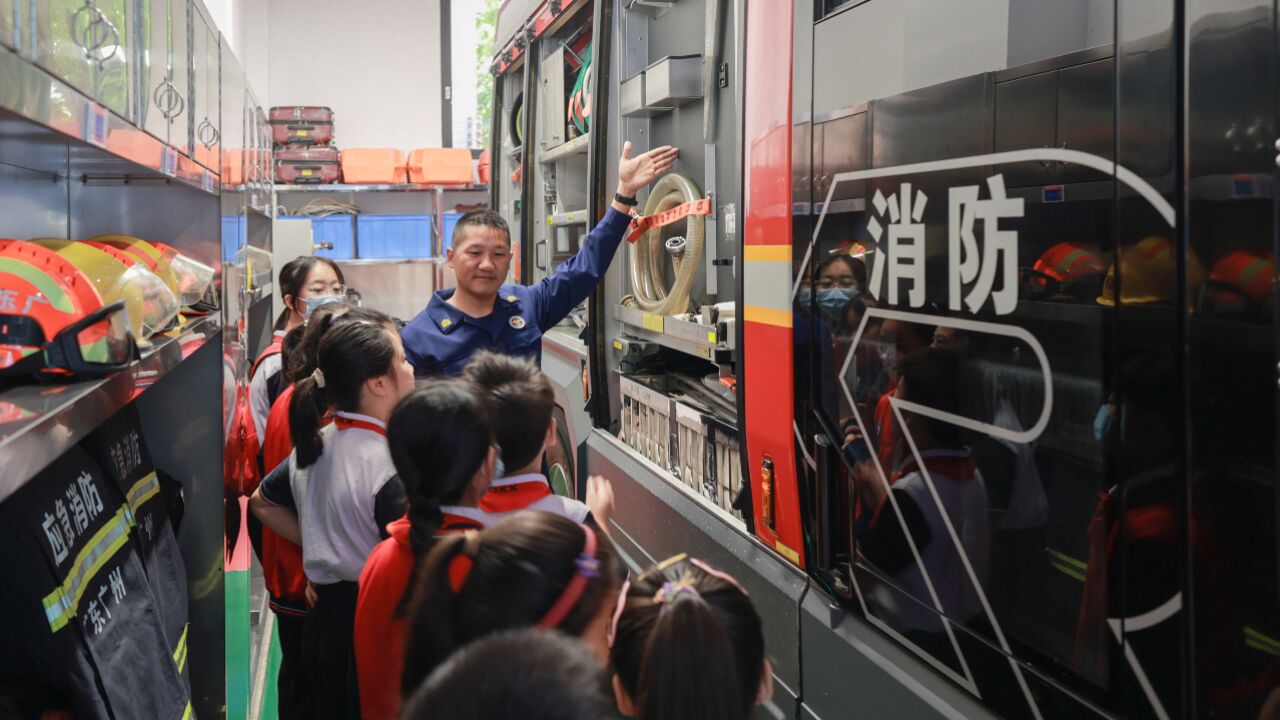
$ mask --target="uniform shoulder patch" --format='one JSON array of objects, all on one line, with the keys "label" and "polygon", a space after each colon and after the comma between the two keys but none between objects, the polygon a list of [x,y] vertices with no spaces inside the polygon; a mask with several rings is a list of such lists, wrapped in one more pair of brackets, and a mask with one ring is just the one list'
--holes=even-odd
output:
[{"label": "uniform shoulder patch", "polygon": [[523,329],[526,324],[525,319],[519,315],[514,315],[509,320],[509,325],[514,329]]}]

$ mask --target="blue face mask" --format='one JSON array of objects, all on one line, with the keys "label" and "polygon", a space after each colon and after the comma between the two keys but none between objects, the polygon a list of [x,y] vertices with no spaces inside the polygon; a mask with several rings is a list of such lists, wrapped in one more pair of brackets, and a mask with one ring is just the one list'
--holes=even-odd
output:
[{"label": "blue face mask", "polygon": [[500,456],[495,459],[494,473],[492,478],[493,480],[499,479],[505,476],[505,465]]},{"label": "blue face mask", "polygon": [[1111,440],[1114,418],[1114,412],[1109,405],[1104,404],[1100,408],[1093,423],[1093,436],[1098,443],[1103,443]]},{"label": "blue face mask", "polygon": [[331,303],[342,303],[346,301],[345,296],[333,295],[324,295],[322,296],[312,296],[305,298],[306,307],[303,314],[305,319],[309,320],[310,317],[317,308],[323,305]]},{"label": "blue face mask", "polygon": [[852,301],[858,297],[857,290],[842,288],[820,289],[817,295],[817,302],[820,309],[831,319],[840,320],[844,311]]},{"label": "blue face mask", "polygon": [[797,295],[797,303],[802,307],[807,308],[812,299],[812,293],[811,288],[805,287],[800,289]]}]

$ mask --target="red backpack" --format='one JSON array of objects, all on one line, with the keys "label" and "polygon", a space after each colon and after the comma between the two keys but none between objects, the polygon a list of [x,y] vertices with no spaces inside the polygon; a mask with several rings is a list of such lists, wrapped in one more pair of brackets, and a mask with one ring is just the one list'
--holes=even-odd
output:
[{"label": "red backpack", "polygon": [[[224,482],[227,489],[239,495],[248,496],[256,490],[262,478],[261,457],[261,440],[257,434],[250,401],[250,383],[237,386],[236,399],[232,422],[224,451]],[[264,360],[268,357],[282,353],[283,338],[278,335],[253,364],[249,376],[251,380]]]}]

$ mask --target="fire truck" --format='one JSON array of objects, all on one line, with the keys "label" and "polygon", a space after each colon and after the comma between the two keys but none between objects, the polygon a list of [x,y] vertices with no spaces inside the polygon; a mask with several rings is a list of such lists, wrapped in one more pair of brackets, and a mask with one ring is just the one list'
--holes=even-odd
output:
[{"label": "fire truck", "polygon": [[1259,0],[767,0],[505,0],[499,15],[493,68],[492,204],[511,222],[522,282],[538,282],[569,257],[609,205],[620,147],[679,146],[679,163],[641,198],[641,220],[595,295],[544,339],[543,367],[556,387],[561,435],[551,472],[558,491],[581,495],[588,472],[613,479],[618,507],[610,534],[633,569],[684,551],[729,570],[747,587],[763,619],[776,690],[762,717],[1277,717],[1280,712],[1280,572],[1275,401],[1280,373],[1275,286],[1278,62],[1276,4]]}]

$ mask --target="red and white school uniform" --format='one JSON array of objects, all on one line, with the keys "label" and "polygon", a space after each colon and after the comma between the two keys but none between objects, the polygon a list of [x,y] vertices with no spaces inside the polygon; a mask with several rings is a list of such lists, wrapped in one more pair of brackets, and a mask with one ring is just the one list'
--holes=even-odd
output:
[{"label": "red and white school uniform", "polygon": [[[354,631],[354,644],[362,720],[393,720],[399,716],[404,649],[405,619],[399,612],[399,607],[412,579],[414,560],[410,539],[411,523],[407,516],[387,525],[388,538],[374,548],[360,576]],[[481,530],[495,522],[494,517],[476,508],[441,506],[444,519],[434,538],[469,530]]]},{"label": "red and white school uniform", "polygon": [[546,477],[538,472],[494,479],[488,491],[479,503],[479,509],[494,515],[504,515],[524,510],[535,510],[549,512],[566,518],[578,523],[584,522],[591,514],[586,504],[576,499],[555,495]]}]

